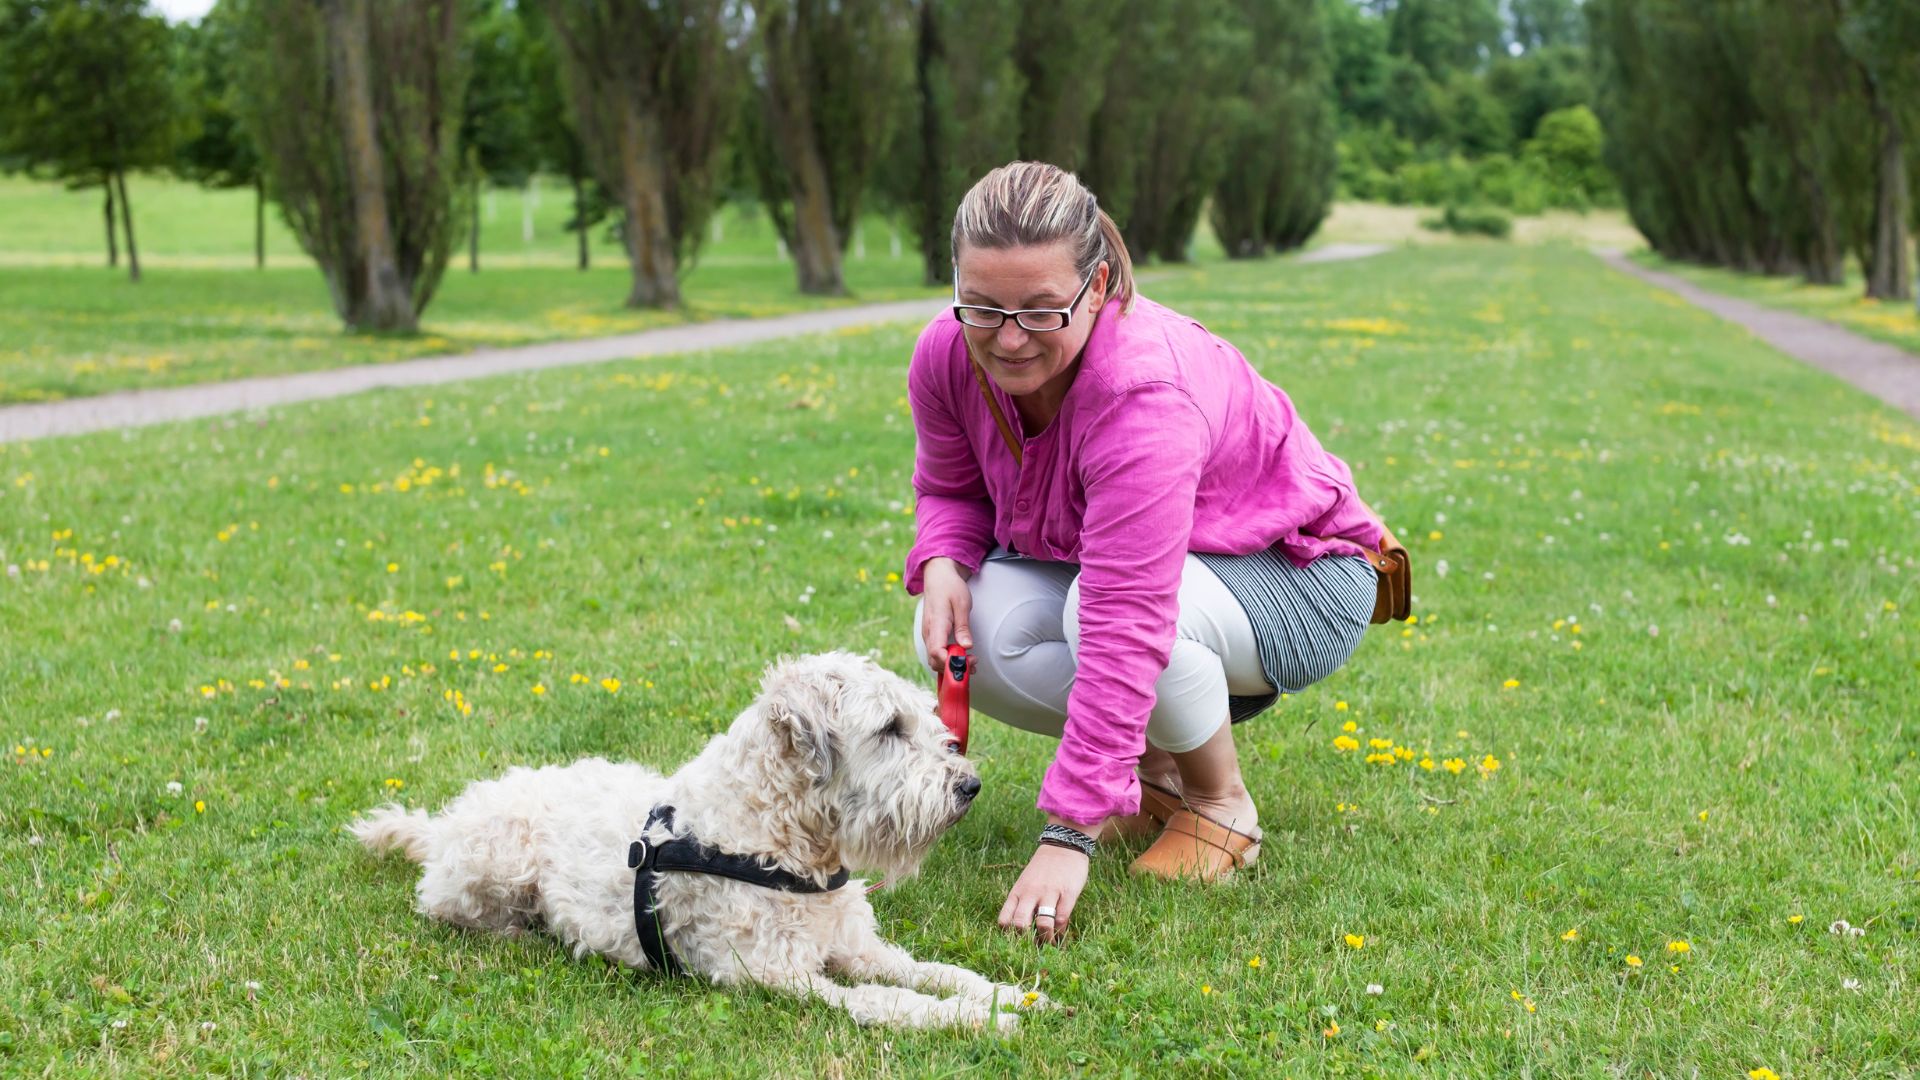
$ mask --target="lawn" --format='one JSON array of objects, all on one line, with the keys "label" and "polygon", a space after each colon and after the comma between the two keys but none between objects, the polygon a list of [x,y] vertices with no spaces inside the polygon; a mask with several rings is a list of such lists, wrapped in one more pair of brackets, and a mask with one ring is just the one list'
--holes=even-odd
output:
[{"label": "lawn", "polygon": [[96,195],[10,178],[0,183],[0,369],[0,403],[59,399],[119,390],[180,385],[460,352],[482,347],[622,333],[697,319],[765,316],[830,305],[940,295],[921,284],[921,267],[909,239],[895,257],[885,223],[869,220],[845,267],[850,298],[823,300],[798,294],[791,263],[781,258],[766,215],[729,210],[683,283],[688,307],[678,314],[624,308],[630,278],[622,254],[600,231],[592,270],[573,270],[573,238],[560,230],[569,196],[554,186],[541,189],[532,242],[522,242],[519,192],[490,192],[482,201],[497,211],[483,220],[482,271],[471,273],[462,248],[421,321],[421,333],[408,336],[345,335],[331,307],[324,279],[270,212],[269,269],[251,269],[252,192],[211,192],[168,180],[136,180],[133,191],[145,273],[138,285],[105,266]]},{"label": "lawn", "polygon": [[1415,551],[1417,623],[1375,629],[1347,669],[1238,731],[1269,841],[1257,866],[1214,889],[1130,882],[1125,851],[1102,852],[1067,947],[1043,951],[992,926],[1040,823],[1032,799],[1051,744],[976,718],[973,741],[987,789],[916,878],[874,895],[884,931],[918,955],[1041,986],[1065,1008],[1027,1017],[1017,1038],[864,1030],[833,1009],[758,992],[723,992],[571,958],[549,939],[477,937],[411,913],[412,866],[368,858],[340,830],[357,811],[394,797],[429,807],[505,767],[601,754],[675,764],[743,707],[764,664],[779,653],[852,647],[906,671],[910,602],[896,580],[913,526],[903,374],[914,327],[879,327],[731,353],[650,359],[296,406],[251,416],[0,447],[0,706],[8,760],[0,797],[0,1072],[18,1075],[279,1074],[484,1075],[1363,1075],[1908,1076],[1920,1055],[1912,1001],[1920,965],[1920,728],[1915,719],[1920,427],[1574,249],[1458,245],[1341,264],[1216,265],[1149,289],[1233,340],[1278,383]]},{"label": "lawn", "polygon": [[1812,285],[1797,277],[1759,275],[1668,260],[1646,251],[1633,256],[1644,266],[1679,276],[1704,288],[1834,323],[1860,334],[1920,354],[1920,314],[1912,301],[1882,301],[1865,298],[1859,274],[1851,273],[1847,282],[1836,286]]}]

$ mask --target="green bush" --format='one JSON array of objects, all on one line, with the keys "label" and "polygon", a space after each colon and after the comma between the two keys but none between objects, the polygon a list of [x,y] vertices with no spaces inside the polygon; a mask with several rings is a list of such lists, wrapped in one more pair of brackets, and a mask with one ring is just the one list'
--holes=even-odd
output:
[{"label": "green bush", "polygon": [[1511,214],[1495,206],[1461,206],[1449,204],[1440,216],[1423,220],[1422,226],[1435,231],[1447,231],[1460,235],[1480,235],[1503,240],[1510,237],[1513,223]]}]

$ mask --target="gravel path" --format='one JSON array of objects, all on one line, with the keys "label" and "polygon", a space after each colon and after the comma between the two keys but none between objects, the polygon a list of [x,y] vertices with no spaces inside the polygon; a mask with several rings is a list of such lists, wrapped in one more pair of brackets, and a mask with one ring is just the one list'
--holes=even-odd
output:
[{"label": "gravel path", "polygon": [[1711,292],[1674,275],[1644,268],[1616,251],[1595,252],[1610,267],[1665,289],[1708,311],[1745,328],[1780,351],[1842,379],[1920,420],[1920,357],[1887,343],[1869,339],[1827,322]]},{"label": "gravel path", "polygon": [[[128,391],[48,403],[0,406],[0,443],[148,425],[342,396],[380,388],[425,386],[510,373],[672,353],[712,350],[875,323],[928,320],[946,304],[943,300],[918,299],[821,310],[760,319],[710,321],[599,338],[480,350],[470,353],[162,389]],[[1295,257],[1298,263],[1321,263],[1369,257],[1389,250],[1385,245],[1331,244]]]}]

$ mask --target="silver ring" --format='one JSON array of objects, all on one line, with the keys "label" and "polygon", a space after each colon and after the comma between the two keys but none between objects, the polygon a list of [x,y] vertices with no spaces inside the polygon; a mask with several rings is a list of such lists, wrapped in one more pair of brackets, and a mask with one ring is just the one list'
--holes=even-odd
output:
[{"label": "silver ring", "polygon": [[1035,918],[1044,917],[1052,919],[1057,919],[1056,911],[1053,906],[1043,906],[1038,906],[1035,912]]}]

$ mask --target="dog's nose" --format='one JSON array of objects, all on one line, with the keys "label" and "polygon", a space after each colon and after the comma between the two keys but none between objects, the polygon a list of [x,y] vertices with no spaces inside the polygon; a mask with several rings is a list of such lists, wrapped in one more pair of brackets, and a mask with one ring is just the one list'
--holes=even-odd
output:
[{"label": "dog's nose", "polygon": [[970,803],[978,794],[982,787],[982,782],[976,775],[965,779],[955,787],[956,794],[962,803]]}]

